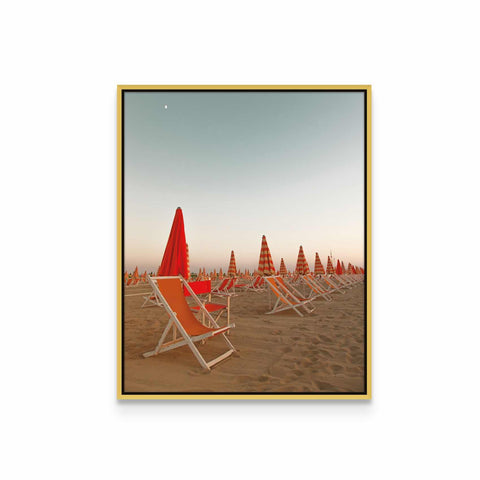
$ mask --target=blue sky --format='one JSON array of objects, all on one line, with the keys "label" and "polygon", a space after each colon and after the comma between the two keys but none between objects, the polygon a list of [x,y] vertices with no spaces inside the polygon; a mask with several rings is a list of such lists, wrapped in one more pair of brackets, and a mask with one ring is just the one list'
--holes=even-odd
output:
[{"label": "blue sky", "polygon": [[266,235],[276,268],[283,257],[289,270],[294,268],[300,244],[304,250],[311,268],[317,251],[324,262],[331,249],[336,257],[363,267],[364,206],[363,201],[364,175],[364,113],[363,92],[126,92],[125,97],[125,267],[130,272],[138,265],[140,270],[156,270],[161,261],[176,208],[180,206],[183,211],[192,270],[227,268],[231,250],[235,251],[237,267],[253,269],[257,267],[262,235]]}]

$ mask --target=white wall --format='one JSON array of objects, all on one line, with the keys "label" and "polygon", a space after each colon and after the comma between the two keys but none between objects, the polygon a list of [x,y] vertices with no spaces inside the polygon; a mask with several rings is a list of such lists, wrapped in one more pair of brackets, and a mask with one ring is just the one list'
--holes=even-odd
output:
[{"label": "white wall", "polygon": [[[263,478],[302,478],[312,474],[326,478],[473,478],[478,475],[479,383],[478,245],[479,111],[478,32],[474,2],[262,2],[77,2],[45,2],[5,3],[1,17],[1,117],[2,295],[0,408],[4,441],[1,469],[9,472],[5,478],[166,478]],[[373,398],[372,402],[116,402],[115,397],[115,88],[117,83],[190,84],[373,84],[374,317]]]}]

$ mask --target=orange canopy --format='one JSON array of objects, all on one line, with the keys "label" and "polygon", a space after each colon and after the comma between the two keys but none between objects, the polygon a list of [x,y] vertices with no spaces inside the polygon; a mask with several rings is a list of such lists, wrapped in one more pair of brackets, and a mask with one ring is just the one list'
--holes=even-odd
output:
[{"label": "orange canopy", "polygon": [[326,273],[329,274],[333,274],[335,273],[330,256],[328,256],[327,265]]},{"label": "orange canopy", "polygon": [[285,265],[284,260],[285,259],[281,258],[280,268],[279,270],[279,274],[283,276],[286,275],[287,275],[287,270]]},{"label": "orange canopy", "polygon": [[309,267],[304,254],[303,247],[301,246],[300,245],[297,261],[295,272],[301,275],[307,274],[310,272]]},{"label": "orange canopy", "polygon": [[262,237],[261,249],[259,258],[258,273],[260,275],[275,275],[276,270],[275,269],[269,248],[266,240],[266,236],[264,234]]},{"label": "orange canopy", "polygon": [[227,275],[230,276],[236,276],[237,272],[234,252],[232,249],[231,254],[230,261]]},{"label": "orange canopy", "polygon": [[157,276],[175,276],[181,274],[184,278],[188,278],[189,272],[186,241],[184,227],[183,213],[179,206],[176,211],[172,226],[161,264],[157,272]]},{"label": "orange canopy", "polygon": [[342,267],[339,260],[337,260],[336,273],[338,275],[342,275],[343,273]]},{"label": "orange canopy", "polygon": [[315,262],[314,273],[318,275],[319,274],[323,275],[325,274],[325,270],[321,262],[318,252],[316,252]]}]

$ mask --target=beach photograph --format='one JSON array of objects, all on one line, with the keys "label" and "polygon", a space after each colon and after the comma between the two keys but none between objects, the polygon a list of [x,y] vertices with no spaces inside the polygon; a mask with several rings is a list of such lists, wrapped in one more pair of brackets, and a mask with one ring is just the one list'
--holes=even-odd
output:
[{"label": "beach photograph", "polygon": [[122,87],[118,89],[119,160],[118,275],[118,398],[166,398],[186,395],[267,398],[287,396],[330,398],[370,398],[369,275],[369,101],[370,87],[191,87]]}]

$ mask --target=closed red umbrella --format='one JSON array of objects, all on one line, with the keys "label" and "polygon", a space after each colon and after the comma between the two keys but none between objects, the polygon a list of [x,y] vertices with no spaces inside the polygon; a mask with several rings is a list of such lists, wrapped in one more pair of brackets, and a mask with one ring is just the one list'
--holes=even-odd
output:
[{"label": "closed red umbrella", "polygon": [[161,264],[157,272],[157,276],[175,276],[181,274],[183,277],[188,278],[189,272],[186,241],[184,226],[183,214],[180,206],[176,211],[172,226]]},{"label": "closed red umbrella", "polygon": [[339,260],[337,260],[336,273],[338,275],[342,275],[343,273],[342,267]]}]

